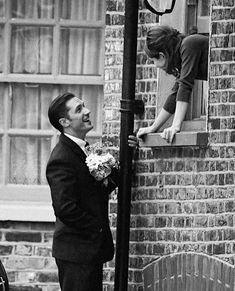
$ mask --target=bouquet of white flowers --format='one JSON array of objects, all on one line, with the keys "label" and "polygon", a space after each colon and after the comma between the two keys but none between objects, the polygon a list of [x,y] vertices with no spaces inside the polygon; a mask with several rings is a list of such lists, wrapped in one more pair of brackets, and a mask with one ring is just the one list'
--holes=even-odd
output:
[{"label": "bouquet of white flowers", "polygon": [[86,149],[87,153],[86,163],[91,174],[97,181],[102,181],[102,179],[104,183],[107,187],[108,180],[106,179],[111,173],[114,168],[118,169],[118,164],[117,160],[109,153],[105,151],[107,150],[99,143],[97,143],[90,146],[89,145]]}]

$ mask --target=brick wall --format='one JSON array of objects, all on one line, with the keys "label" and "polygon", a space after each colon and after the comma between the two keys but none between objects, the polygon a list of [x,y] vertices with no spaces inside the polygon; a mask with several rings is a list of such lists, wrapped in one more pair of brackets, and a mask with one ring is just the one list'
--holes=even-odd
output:
[{"label": "brick wall", "polygon": [[[217,256],[234,265],[235,228],[234,230],[235,214],[234,190],[235,179],[234,156],[235,158],[234,134],[235,124],[234,120],[235,82],[235,59],[234,50],[235,24],[234,20],[235,14],[234,1],[216,1],[212,2],[212,10],[211,19],[212,23],[210,39],[211,46],[210,57],[210,88],[208,124],[209,132],[209,146],[205,148],[194,147],[146,148],[141,148],[135,163],[135,179],[132,198],[131,232],[130,239],[130,280],[131,290],[142,290],[142,267],[158,257],[171,253],[184,251],[203,252],[213,256]],[[150,81],[141,76],[139,91],[146,103],[146,107],[153,115],[149,118],[148,110],[141,124],[148,124],[150,118],[154,117],[155,96],[151,96],[151,88],[147,85]]]},{"label": "brick wall", "polygon": [[[105,86],[104,115],[103,140],[111,142],[110,150],[118,152],[120,129],[120,104],[122,84],[122,74],[124,22],[124,0],[108,0],[107,5],[106,32],[105,39]],[[147,29],[151,25],[157,21],[157,17],[144,8],[143,1],[139,1],[139,14],[138,37],[137,57],[136,88],[136,98],[145,100],[146,106],[145,119],[141,120],[141,124],[147,125],[155,116],[156,105],[157,99],[155,99],[157,70],[145,63],[147,59],[143,50],[143,46]],[[143,265],[145,258],[141,258],[140,253],[139,245],[133,236],[134,232],[138,232],[139,225],[136,225],[135,220],[141,221],[141,216],[136,217],[133,212],[132,220],[132,224],[130,252],[129,285],[129,290],[142,291],[142,273],[140,269]],[[114,272],[114,260],[106,264],[104,276],[105,290],[109,291],[113,290]],[[110,202],[110,218],[113,234],[115,239],[117,196],[114,192]],[[136,126],[139,126],[140,120],[136,119]],[[137,203],[141,208],[141,200]],[[134,201],[133,203],[133,209],[136,208]],[[144,243],[146,248],[147,243]]]},{"label": "brick wall", "polygon": [[[213,256],[217,256],[234,265],[235,229],[234,231],[235,214],[234,190],[235,178],[234,162],[235,152],[234,143],[235,139],[234,128],[235,83],[234,72],[235,62],[234,48],[235,44],[234,1],[213,1],[212,5],[210,42],[211,46],[210,57],[210,88],[208,124],[209,134],[209,146],[204,148],[192,147],[153,148],[153,149],[142,148],[136,156],[132,198],[130,241],[129,280],[129,290],[143,290],[143,279],[142,268],[156,258],[170,253],[186,251],[203,252]],[[156,90],[157,86],[156,78],[158,73],[146,61],[146,57],[143,51],[143,43],[147,27],[157,22],[152,15],[147,13],[140,2],[140,11],[138,41],[136,97],[145,100],[146,110],[144,118],[136,120],[136,127],[148,125],[154,119],[157,102]],[[114,19],[123,19],[114,15],[120,14],[118,7],[124,8],[116,1],[108,1],[113,4],[109,7],[110,15],[107,30],[109,34],[106,40],[107,48],[117,39],[112,51],[106,49],[106,94],[110,108],[115,112],[119,106],[119,100],[121,93],[120,79],[113,78],[115,70],[120,69],[121,63],[115,63],[115,57],[121,60],[122,48],[120,44],[122,40],[122,27]],[[106,133],[110,139],[110,132],[116,142],[119,132],[117,115],[109,114],[110,118],[105,124],[105,129],[110,128]],[[112,201],[112,222],[115,227],[115,201]]]},{"label": "brick wall", "polygon": [[50,223],[8,222],[0,222],[0,258],[7,271],[11,291],[56,291],[60,290],[58,285],[57,270],[54,260],[51,255],[51,251],[52,239],[54,224]]}]

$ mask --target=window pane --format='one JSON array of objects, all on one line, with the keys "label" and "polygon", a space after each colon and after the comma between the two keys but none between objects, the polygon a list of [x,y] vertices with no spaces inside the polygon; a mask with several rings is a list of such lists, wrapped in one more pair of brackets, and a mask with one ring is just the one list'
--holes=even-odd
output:
[{"label": "window pane", "polygon": [[50,122],[49,124],[47,113],[49,105],[52,100],[54,87],[53,85],[43,85],[33,84],[29,85],[23,84],[12,84],[12,94],[11,113],[10,126],[11,128],[32,129],[51,129]]},{"label": "window pane", "polygon": [[200,16],[209,16],[209,9],[210,5],[209,1],[211,0],[200,0]]},{"label": "window pane", "polygon": [[201,115],[206,116],[207,114],[207,108],[208,92],[209,88],[208,90],[208,81],[202,81],[202,95],[201,110]]},{"label": "window pane", "polygon": [[61,74],[89,75],[101,75],[100,69],[100,65],[99,61],[101,58],[102,36],[102,31],[99,29],[91,29],[63,28],[61,31],[60,57],[60,61],[61,61],[59,70]]},{"label": "window pane", "polygon": [[50,138],[23,137],[22,137],[11,137],[10,142],[10,164],[9,183],[14,184],[37,185],[46,184],[45,171],[46,163],[48,160],[51,149],[50,146],[51,143]]},{"label": "window pane", "polygon": [[[0,127],[2,130],[4,126],[5,114],[5,109],[4,94],[4,85],[2,84],[0,84]],[[1,162],[0,164],[1,166]]]},{"label": "window pane", "polygon": [[53,33],[53,28],[49,27],[17,26],[13,26],[12,30],[11,47],[11,73],[37,74],[47,74],[51,73],[52,67],[52,55]]},{"label": "window pane", "polygon": [[65,92],[70,92],[84,101],[86,107],[91,110],[90,116],[92,123],[94,126],[93,130],[96,131],[102,130],[101,129],[102,124],[101,120],[102,102],[103,91],[103,87],[102,86],[98,86],[90,85],[92,86],[72,85],[61,85],[60,90],[60,94],[61,94]]},{"label": "window pane", "polygon": [[61,18],[63,19],[84,20],[91,20],[95,21],[102,20],[103,13],[104,9],[104,0],[62,0],[60,9],[61,13]]},{"label": "window pane", "polygon": [[3,17],[1,18],[5,17],[5,0],[0,0],[0,17]]},{"label": "window pane", "polygon": [[4,30],[3,25],[0,25],[0,73],[4,72],[3,71],[3,67],[4,55]]},{"label": "window pane", "polygon": [[3,167],[2,168],[3,163],[3,159],[2,144],[2,136],[0,136],[0,166],[1,164],[0,169],[0,183],[4,182],[2,180],[2,173],[3,175],[2,171]]},{"label": "window pane", "polygon": [[49,19],[54,17],[54,0],[12,0],[12,8],[11,6],[12,12],[12,18],[34,18],[38,19],[42,18],[45,19]]}]

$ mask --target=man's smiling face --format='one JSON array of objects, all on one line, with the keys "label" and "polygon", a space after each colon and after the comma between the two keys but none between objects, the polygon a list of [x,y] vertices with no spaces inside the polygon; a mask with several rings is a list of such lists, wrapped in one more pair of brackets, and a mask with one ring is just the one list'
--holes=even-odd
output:
[{"label": "man's smiling face", "polygon": [[90,111],[89,109],[85,107],[84,102],[77,97],[73,97],[73,98],[67,101],[66,106],[68,110],[67,114],[67,118],[69,122],[69,126],[66,128],[70,131],[65,131],[68,133],[78,137],[79,138],[84,139],[88,131],[89,132],[93,127],[93,126],[90,120]]}]

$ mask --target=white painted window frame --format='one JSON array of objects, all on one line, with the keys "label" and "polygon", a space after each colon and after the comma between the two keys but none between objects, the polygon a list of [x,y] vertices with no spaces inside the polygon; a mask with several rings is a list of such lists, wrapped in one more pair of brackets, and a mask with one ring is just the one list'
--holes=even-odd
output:
[{"label": "white painted window frame", "polygon": [[[105,9],[103,9],[102,21],[85,21],[63,20],[59,19],[59,0],[55,0],[55,14],[54,19],[11,19],[10,14],[10,1],[6,1],[6,18],[0,18],[0,25],[4,25],[4,53],[4,66],[3,71],[0,75],[0,83],[13,83],[44,84],[58,84],[91,85],[104,85],[104,51]],[[0,136],[2,144],[3,165],[2,166],[2,184],[0,184],[0,220],[31,221],[54,221],[55,219],[51,203],[49,186],[45,185],[40,186],[18,185],[8,184],[9,166],[9,137],[13,135],[16,136],[30,136],[51,137],[51,149],[54,147],[58,138],[58,132],[52,128],[51,130],[27,130],[11,129],[7,128],[7,124],[9,124],[9,120],[4,120],[4,124],[3,129],[0,129]],[[52,74],[44,75],[16,74],[10,73],[10,38],[12,25],[37,26],[53,26],[53,53]],[[61,27],[97,28],[102,30],[102,34],[103,44],[101,54],[100,69],[101,75],[96,76],[68,75],[59,75],[58,70],[59,66],[58,62],[59,58],[59,35]],[[101,129],[101,121],[99,129],[95,132],[91,132],[90,137],[100,138],[102,134]],[[7,107],[3,109],[9,112],[9,98],[5,97],[4,103]]]}]

